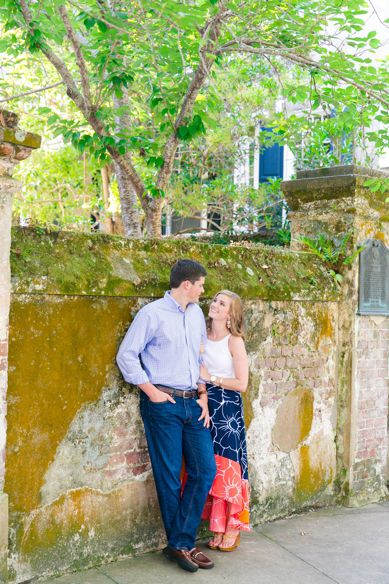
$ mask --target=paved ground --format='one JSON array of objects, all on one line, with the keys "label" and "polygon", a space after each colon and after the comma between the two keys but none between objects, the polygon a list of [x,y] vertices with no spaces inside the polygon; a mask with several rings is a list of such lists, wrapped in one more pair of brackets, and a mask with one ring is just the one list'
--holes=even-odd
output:
[{"label": "paved ground", "polygon": [[[153,553],[104,565],[94,569],[40,582],[44,584],[155,584],[163,583],[180,584],[190,581],[197,584],[361,584],[389,584],[389,501],[354,509],[335,508],[323,510],[262,525],[243,535],[240,547],[234,553],[224,553],[208,550],[215,563],[213,570],[199,570],[193,575],[166,560],[160,552]],[[198,543],[200,549],[207,549],[204,543]]]}]

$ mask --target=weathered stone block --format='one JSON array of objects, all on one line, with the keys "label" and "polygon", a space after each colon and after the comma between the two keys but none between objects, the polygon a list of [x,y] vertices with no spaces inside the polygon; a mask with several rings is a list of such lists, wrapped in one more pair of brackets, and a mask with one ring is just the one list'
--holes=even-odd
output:
[{"label": "weathered stone block", "polygon": [[0,157],[6,158],[10,159],[13,156],[14,152],[14,148],[11,144],[5,143],[0,143]]},{"label": "weathered stone block", "polygon": [[12,160],[12,161],[16,163],[24,160],[28,158],[33,150],[33,149],[27,147],[15,146],[14,154]]},{"label": "weathered stone block", "polygon": [[25,146],[32,149],[38,149],[41,145],[41,136],[26,131],[19,128],[3,128],[3,140],[12,144],[16,144],[20,145]]},{"label": "weathered stone block", "polygon": [[273,430],[273,443],[285,452],[290,452],[298,447],[297,446],[307,438],[311,429],[313,418],[313,407],[314,397],[312,392],[304,388],[297,388],[287,394],[277,412],[277,416]]}]

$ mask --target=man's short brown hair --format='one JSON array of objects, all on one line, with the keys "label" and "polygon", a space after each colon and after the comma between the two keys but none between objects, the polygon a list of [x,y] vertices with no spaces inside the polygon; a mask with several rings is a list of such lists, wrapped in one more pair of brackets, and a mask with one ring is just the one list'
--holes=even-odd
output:
[{"label": "man's short brown hair", "polygon": [[171,270],[170,275],[170,288],[178,288],[181,284],[183,282],[188,280],[193,284],[201,278],[206,276],[207,272],[203,266],[197,262],[189,259],[179,259],[174,265]]}]

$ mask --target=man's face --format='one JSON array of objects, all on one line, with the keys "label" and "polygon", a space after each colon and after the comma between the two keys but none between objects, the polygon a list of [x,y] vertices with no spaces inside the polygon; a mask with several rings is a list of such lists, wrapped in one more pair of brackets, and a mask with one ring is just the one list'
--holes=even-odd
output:
[{"label": "man's face", "polygon": [[197,279],[194,284],[188,281],[188,287],[187,291],[188,293],[189,301],[197,303],[199,300],[201,294],[204,293],[204,289],[205,277],[201,277],[198,281]]}]

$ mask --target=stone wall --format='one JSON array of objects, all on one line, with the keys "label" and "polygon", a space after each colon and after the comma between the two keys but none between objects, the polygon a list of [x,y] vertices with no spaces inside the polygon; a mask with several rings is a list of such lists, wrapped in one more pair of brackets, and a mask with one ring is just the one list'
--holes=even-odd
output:
[{"label": "stone wall", "polygon": [[40,144],[40,137],[17,128],[17,115],[2,110],[0,130],[0,582],[7,582],[8,518],[8,501],[7,496],[4,492],[4,480],[6,456],[7,406],[6,398],[7,392],[8,346],[8,327],[10,296],[10,255],[12,200],[12,195],[19,187],[19,182],[11,178],[15,164],[29,157],[32,150],[38,148]]},{"label": "stone wall", "polygon": [[212,296],[219,288],[231,288],[243,295],[248,325],[247,347],[250,364],[250,383],[244,399],[249,455],[253,523],[285,515],[308,506],[334,502],[336,470],[335,440],[336,422],[336,344],[338,332],[338,292],[319,261],[310,255],[263,247],[253,250],[180,242],[146,242],[96,235],[42,234],[38,229],[13,231],[12,274],[13,290],[10,317],[7,468],[5,489],[9,496],[10,528],[10,582],[22,582],[36,576],[61,573],[160,547],[164,538],[138,404],[139,390],[124,383],[114,360],[120,342],[139,307],[166,291],[171,264],[179,257],[190,257],[203,262],[209,273],[202,307],[206,310]]},{"label": "stone wall", "polygon": [[[339,354],[337,388],[338,417],[337,422],[337,470],[339,494],[346,504],[357,505],[378,499],[387,494],[388,416],[388,317],[376,316],[362,316],[358,314],[358,261],[355,261],[344,273],[339,306],[339,317],[340,321],[338,345]],[[387,173],[352,165],[343,167],[327,168],[297,172],[297,180],[283,183],[283,189],[292,211],[290,217],[292,229],[292,249],[298,250],[304,247],[297,239],[302,235],[312,237],[323,234],[338,246],[346,236],[350,234],[351,250],[355,251],[372,239],[382,240],[389,247],[389,235],[388,192],[372,193],[364,183],[373,177],[388,177]]]},{"label": "stone wall", "polygon": [[92,234],[45,233],[40,229],[14,230],[12,242],[12,298],[10,316],[7,460],[4,488],[9,497],[10,534],[9,582],[16,583],[50,574],[59,574],[157,548],[165,543],[138,405],[139,390],[124,383],[114,359],[123,336],[139,308],[168,290],[169,270],[178,257],[189,257],[204,264],[208,272],[205,297],[201,302],[204,312],[216,291],[228,287],[243,296],[248,328],[247,348],[251,375],[244,401],[248,445],[252,520],[253,524],[325,504],[355,505],[378,499],[387,493],[388,335],[388,318],[358,316],[358,262],[345,267],[342,287],[338,287],[319,257],[301,251],[296,235],[322,232],[338,243],[352,229],[352,249],[374,236],[389,244],[389,232],[384,195],[374,198],[364,184],[370,173],[359,167],[313,171],[283,185],[292,211],[292,250],[214,246],[186,241],[142,241]]}]

